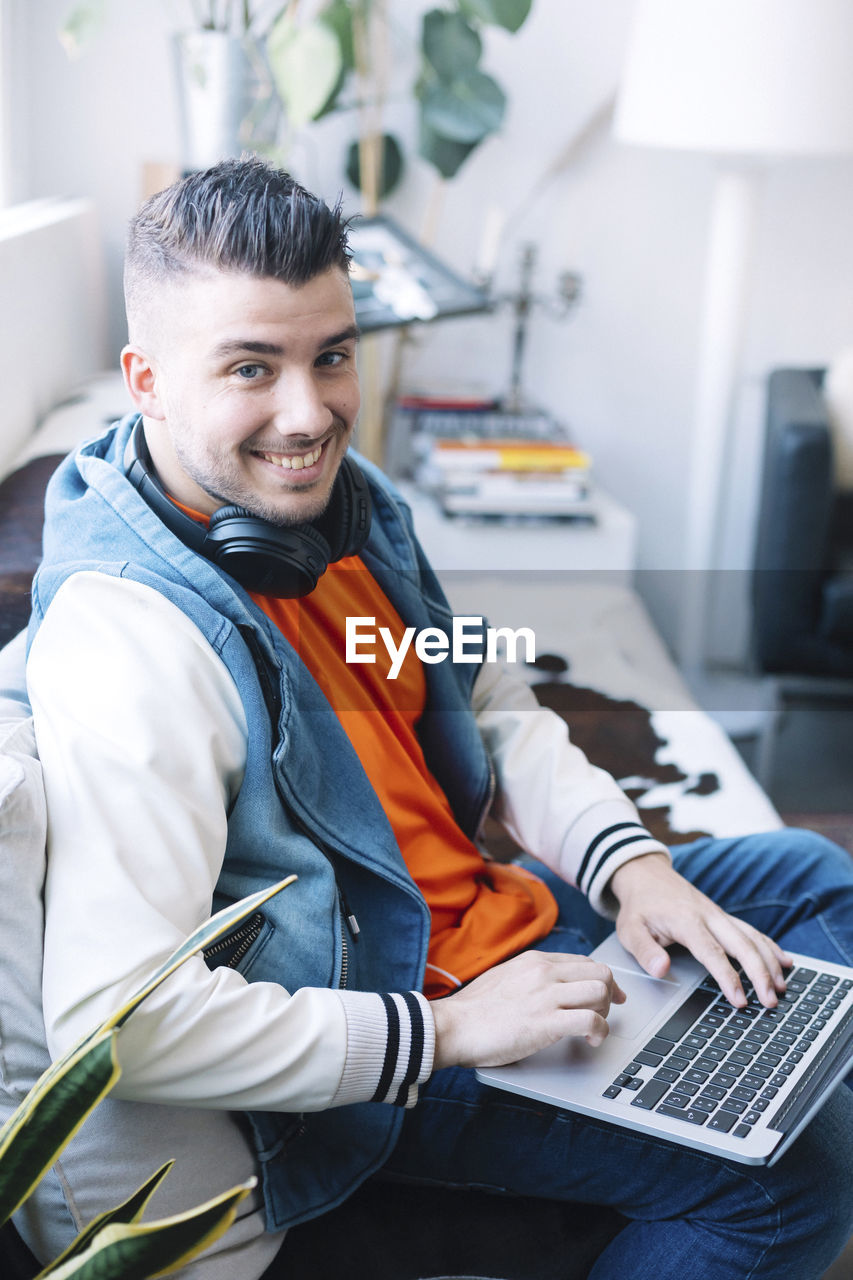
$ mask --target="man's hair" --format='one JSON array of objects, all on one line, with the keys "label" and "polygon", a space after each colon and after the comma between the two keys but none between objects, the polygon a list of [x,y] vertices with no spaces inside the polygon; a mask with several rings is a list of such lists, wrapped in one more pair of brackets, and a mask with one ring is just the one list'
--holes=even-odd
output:
[{"label": "man's hair", "polygon": [[348,271],[347,221],[343,216],[340,201],[332,208],[301,186],[289,174],[254,156],[223,161],[205,171],[192,173],[146,201],[130,223],[125,264],[125,295],[129,318],[164,281],[203,268],[276,278],[291,286],[300,286],[334,266]]}]

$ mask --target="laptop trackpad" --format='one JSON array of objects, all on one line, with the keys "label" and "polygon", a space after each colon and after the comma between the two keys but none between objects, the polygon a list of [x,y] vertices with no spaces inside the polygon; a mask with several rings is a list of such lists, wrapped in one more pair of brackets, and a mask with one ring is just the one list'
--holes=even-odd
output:
[{"label": "laptop trackpad", "polygon": [[628,1039],[637,1037],[647,1025],[658,1018],[668,1004],[683,998],[684,988],[681,984],[671,979],[659,979],[625,970],[614,968],[614,977],[628,998],[623,1005],[612,1004],[607,1020],[611,1036]]}]

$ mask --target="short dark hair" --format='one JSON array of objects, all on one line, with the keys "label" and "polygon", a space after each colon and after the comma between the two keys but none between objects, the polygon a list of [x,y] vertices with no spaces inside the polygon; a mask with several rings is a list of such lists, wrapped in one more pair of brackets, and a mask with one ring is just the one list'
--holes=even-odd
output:
[{"label": "short dark hair", "polygon": [[298,184],[288,173],[255,156],[225,160],[204,171],[190,174],[145,202],[130,223],[125,264],[125,292],[129,315],[139,297],[164,280],[204,267],[279,279],[289,285],[300,286],[334,266],[347,272],[350,258],[347,240],[348,220],[343,217],[340,200],[333,208]]}]

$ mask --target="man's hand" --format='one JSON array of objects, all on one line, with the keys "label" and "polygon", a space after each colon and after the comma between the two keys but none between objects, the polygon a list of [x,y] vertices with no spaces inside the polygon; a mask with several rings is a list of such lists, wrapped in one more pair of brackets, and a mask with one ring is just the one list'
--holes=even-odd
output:
[{"label": "man's hand", "polygon": [[583,1036],[592,1045],[599,1045],[608,1033],[606,1018],[611,1003],[624,1003],[625,995],[617,985],[609,968],[584,956],[528,951],[492,968],[455,993],[432,1003],[436,1034],[435,1069],[453,1065],[472,1067],[498,1066],[518,1060],[567,1036]]},{"label": "man's hand", "polygon": [[660,977],[667,972],[671,960],[663,947],[672,943],[682,943],[710,972],[731,1004],[742,1007],[746,1002],[743,987],[728,957],[740,962],[764,1005],[774,1007],[785,988],[783,968],[793,963],[790,957],[771,939],[743,921],[726,913],[675,871],[662,854],[646,854],[623,864],[613,875],[609,886],[620,905],[615,927],[620,941],[649,975]]}]

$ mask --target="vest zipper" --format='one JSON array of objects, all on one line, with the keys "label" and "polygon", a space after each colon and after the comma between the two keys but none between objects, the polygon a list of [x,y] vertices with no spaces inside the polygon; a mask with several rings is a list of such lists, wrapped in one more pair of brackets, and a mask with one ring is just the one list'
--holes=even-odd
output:
[{"label": "vest zipper", "polygon": [[481,809],[475,832],[474,841],[478,842],[481,838],[485,822],[493,803],[496,790],[496,774],[491,757],[487,755],[488,775],[488,786],[486,796]]},{"label": "vest zipper", "polygon": [[225,967],[236,968],[260,933],[263,926],[264,918],[260,912],[256,912],[237,929],[202,950],[202,955],[206,960],[212,958],[237,944],[234,953],[227,962]]},{"label": "vest zipper", "polygon": [[342,952],[341,969],[338,988],[342,989],[347,986],[349,963],[349,946],[347,934],[347,925],[353,941],[357,944],[360,931],[356,916],[350,911],[342,890],[335,874],[336,885],[340,915],[340,929]]}]

